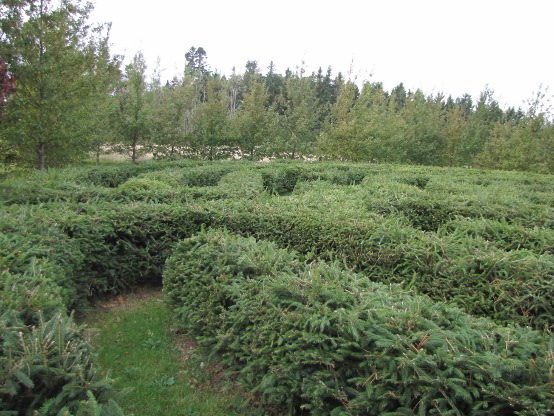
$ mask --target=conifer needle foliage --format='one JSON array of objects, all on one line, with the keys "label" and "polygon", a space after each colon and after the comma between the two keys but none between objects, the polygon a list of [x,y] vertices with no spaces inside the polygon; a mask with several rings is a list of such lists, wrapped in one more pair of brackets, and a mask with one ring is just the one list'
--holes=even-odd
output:
[{"label": "conifer needle foliage", "polygon": [[406,415],[410,414],[435,415],[529,415],[551,413],[553,400],[551,365],[554,345],[540,333],[527,328],[501,327],[486,319],[472,317],[455,308],[431,301],[428,297],[407,293],[397,286],[372,283],[365,277],[319,261],[304,265],[295,253],[277,249],[273,243],[241,237],[220,231],[208,231],[183,241],[168,261],[164,279],[164,289],[180,326],[194,334],[207,346],[211,346],[233,373],[269,403],[284,406],[293,415],[307,409],[312,415]]},{"label": "conifer needle foliage", "polygon": [[[54,169],[0,182],[0,308],[3,352],[0,373],[2,412],[12,414],[28,411],[17,407],[31,405],[43,414],[100,414],[116,409],[104,380],[93,377],[80,385],[74,376],[94,361],[80,329],[72,324],[67,311],[83,308],[93,298],[121,293],[145,283],[160,283],[165,269],[165,289],[181,326],[195,334],[223,360],[240,381],[251,386],[263,400],[289,408],[291,413],[334,414],[552,414],[552,332],[554,328],[554,183],[549,175],[376,164],[275,162],[264,164],[237,161],[215,162],[180,160],[172,162]],[[16,370],[25,350],[38,359],[24,371]],[[190,239],[202,229],[227,229],[244,237],[210,231]],[[76,341],[71,348],[59,350],[58,339]],[[62,338],[44,335],[60,323]]]}]

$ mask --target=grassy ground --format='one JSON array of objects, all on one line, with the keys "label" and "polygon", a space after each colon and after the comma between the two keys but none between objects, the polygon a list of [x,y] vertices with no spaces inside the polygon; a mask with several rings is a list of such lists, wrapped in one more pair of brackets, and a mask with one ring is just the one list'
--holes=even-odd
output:
[{"label": "grassy ground", "polygon": [[119,297],[103,304],[86,315],[85,322],[90,329],[91,339],[99,355],[99,363],[102,368],[111,370],[111,377],[116,379],[116,388],[129,390],[123,397],[120,404],[126,415],[166,416],[171,415],[239,415],[252,414],[252,410],[244,408],[245,398],[230,383],[222,378],[216,366],[205,363],[201,353],[191,339],[174,333],[171,328],[171,313],[165,305],[160,290],[143,290],[127,297]]}]

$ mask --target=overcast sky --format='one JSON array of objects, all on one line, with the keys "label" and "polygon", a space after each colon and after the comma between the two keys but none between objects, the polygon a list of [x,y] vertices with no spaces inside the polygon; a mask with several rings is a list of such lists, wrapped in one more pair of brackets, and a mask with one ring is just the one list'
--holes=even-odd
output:
[{"label": "overcast sky", "polygon": [[230,75],[234,66],[240,74],[248,60],[256,60],[264,75],[271,60],[275,62],[277,72],[282,73],[289,67],[293,70],[304,62],[309,73],[321,66],[325,70],[330,65],[335,76],[339,71],[346,75],[352,66],[352,77],[383,83],[388,91],[401,82],[409,89],[421,88],[425,93],[443,93],[456,97],[469,92],[475,99],[487,84],[495,93],[495,98],[503,105],[518,106],[542,85],[554,87],[554,0],[340,0],[336,1],[316,0],[220,0],[202,1],[155,0],[143,3],[136,0],[91,0],[96,7],[91,19],[98,22],[112,22],[112,52],[125,55],[127,63],[139,49],[146,55],[150,73],[159,57],[164,78],[182,74],[185,62],[184,55],[192,45],[206,49],[210,68],[226,75]]}]

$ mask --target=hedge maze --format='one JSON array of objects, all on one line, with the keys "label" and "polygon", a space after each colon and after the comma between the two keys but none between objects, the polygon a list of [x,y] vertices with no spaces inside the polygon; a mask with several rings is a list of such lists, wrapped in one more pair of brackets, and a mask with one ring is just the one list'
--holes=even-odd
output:
[{"label": "hedge maze", "polygon": [[520,173],[364,164],[277,162],[268,163],[182,161],[133,165],[97,166],[50,171],[0,183],[1,362],[0,414],[119,414],[117,394],[95,368],[93,351],[70,313],[86,306],[91,299],[123,293],[143,284],[163,284],[164,296],[175,315],[175,325],[190,333],[215,354],[232,375],[267,404],[290,414],[337,415],[553,415],[554,391],[554,182],[550,176]]}]

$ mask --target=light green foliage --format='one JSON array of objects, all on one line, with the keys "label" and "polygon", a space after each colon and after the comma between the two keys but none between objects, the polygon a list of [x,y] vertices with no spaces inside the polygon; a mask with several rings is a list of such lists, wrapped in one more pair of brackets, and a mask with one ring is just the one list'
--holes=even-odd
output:
[{"label": "light green foliage", "polygon": [[317,129],[319,122],[319,111],[316,93],[314,84],[310,78],[304,77],[302,73],[297,73],[295,76],[287,78],[285,86],[287,97],[284,104],[284,114],[280,117],[279,139],[279,143],[269,143],[274,149],[273,154],[285,157],[289,157],[293,159],[300,156],[311,156],[314,150],[313,146],[317,136]]},{"label": "light green foliage", "polygon": [[554,126],[545,120],[544,113],[534,118],[525,118],[516,123],[510,122],[503,124],[496,124],[490,139],[485,145],[482,153],[477,156],[477,165],[506,170],[523,170],[541,172],[552,172],[553,160],[551,148],[554,141]]},{"label": "light green foliage", "polygon": [[231,121],[233,131],[234,143],[240,150],[243,158],[251,160],[257,160],[261,157],[267,154],[267,143],[271,141],[272,137],[272,131],[276,122],[275,114],[267,107],[269,96],[264,85],[258,77],[254,76],[250,84],[250,89],[245,95],[242,103]]},{"label": "light green foliage", "polygon": [[229,101],[221,79],[214,75],[207,79],[206,94],[207,100],[199,104],[194,113],[192,124],[192,131],[191,150],[198,156],[205,159],[212,160],[231,157],[233,149],[229,147],[230,143],[230,128],[227,116]]},{"label": "light green foliage", "polygon": [[431,97],[425,97],[422,91],[418,90],[408,98],[405,106],[400,112],[405,124],[404,137],[406,141],[404,145],[406,148],[406,159],[411,163],[422,165],[433,165],[438,164],[436,155],[441,152],[443,143],[442,139],[444,122],[441,112],[443,103],[434,101]]},{"label": "light green foliage", "polygon": [[356,115],[361,131],[360,137],[366,144],[366,153],[357,155],[358,159],[374,162],[399,162],[407,159],[406,132],[406,123],[399,113],[400,109],[396,105],[396,95],[387,98],[381,84],[371,84],[367,83],[363,87],[359,98],[356,103]]},{"label": "light green foliage", "polygon": [[175,78],[164,86],[154,83],[150,86],[151,90],[151,103],[152,107],[149,113],[149,123],[151,127],[151,134],[153,154],[156,159],[163,158],[171,160],[185,153],[190,140],[191,127],[189,121],[194,92],[195,92],[191,85],[184,84],[182,80]]},{"label": "light green foliage", "polygon": [[113,86],[114,78],[117,74],[117,60],[110,57],[107,51],[107,36],[104,28],[92,28],[88,21],[91,8],[90,4],[83,4],[79,1],[58,2],[51,0],[35,0],[26,2],[13,2],[2,6],[1,25],[4,32],[0,44],[3,59],[7,61],[9,69],[17,78],[17,93],[14,99],[6,106],[1,128],[3,137],[17,153],[19,163],[34,165],[39,169],[66,164],[83,158],[91,148],[91,137],[96,129],[90,125],[97,107]]},{"label": "light green foliage", "polygon": [[115,388],[126,391],[118,402],[126,414],[157,416],[176,415],[200,415],[223,416],[252,414],[252,408],[247,406],[235,383],[210,370],[212,363],[208,359],[209,353],[198,348],[194,339],[177,334],[174,329],[175,321],[172,314],[163,301],[158,290],[154,293],[141,291],[139,296],[131,295],[125,298],[125,308],[117,307],[109,310],[92,311],[87,318],[87,323],[94,332],[93,345],[98,350],[98,362],[104,368],[110,368],[115,379]]},{"label": "light green foliage", "polygon": [[340,84],[339,92],[336,103],[331,108],[331,116],[323,131],[318,143],[318,155],[329,157],[336,159],[357,160],[363,159],[367,152],[360,146],[364,145],[358,134],[355,116],[353,109],[356,97],[357,88],[354,83],[349,82]]},{"label": "light green foliage", "polygon": [[132,62],[126,66],[125,71],[124,79],[118,90],[118,94],[119,104],[114,115],[114,127],[118,133],[116,139],[116,150],[131,157],[132,162],[136,163],[139,156],[148,151],[150,128],[148,121],[148,111],[146,89],[147,91],[146,74],[146,63],[145,58],[142,53],[138,52],[134,57]]}]

